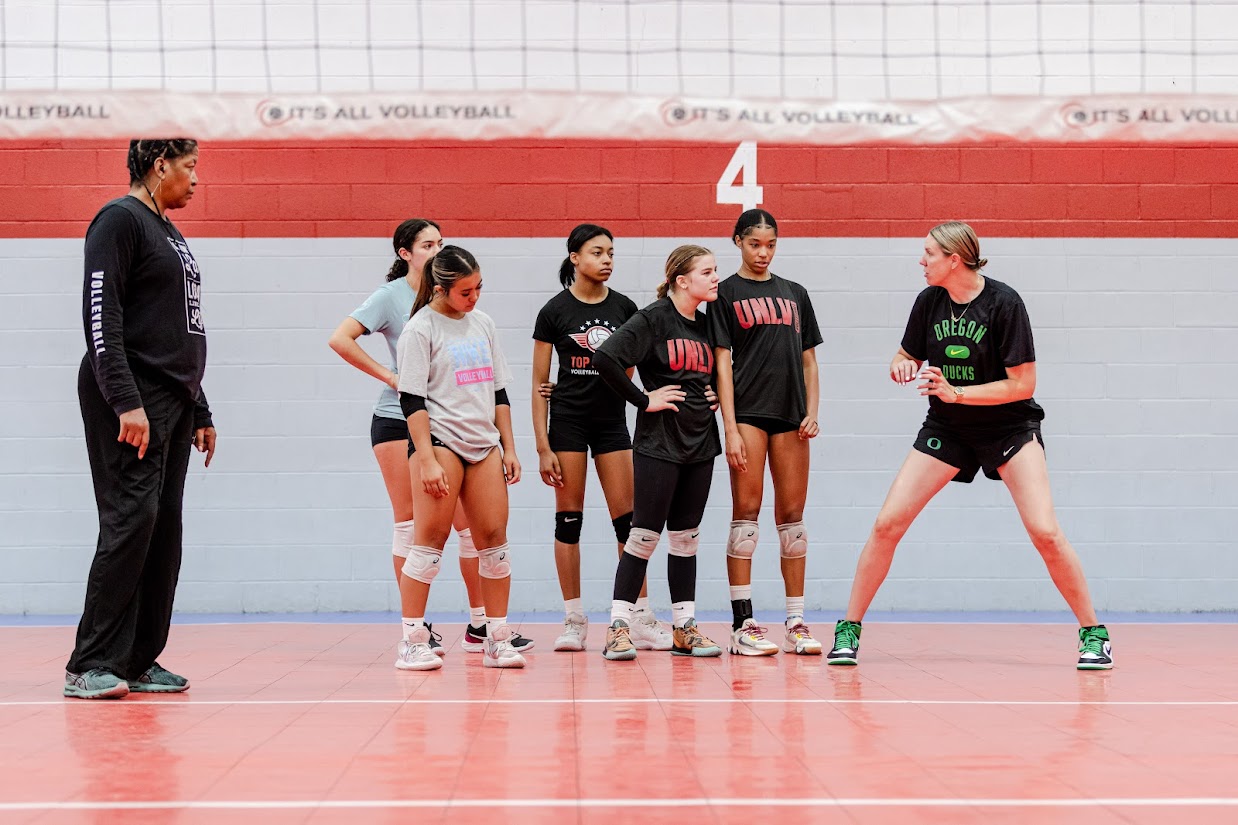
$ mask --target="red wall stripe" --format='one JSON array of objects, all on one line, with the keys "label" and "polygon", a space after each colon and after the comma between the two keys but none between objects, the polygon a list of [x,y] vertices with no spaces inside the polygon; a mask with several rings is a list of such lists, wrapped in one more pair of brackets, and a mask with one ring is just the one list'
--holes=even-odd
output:
[{"label": "red wall stripe", "polygon": [[[577,221],[597,222],[627,236],[725,237],[740,207],[716,202],[716,187],[734,148],[712,144],[503,141],[491,143],[210,143],[202,146],[197,197],[176,219],[187,235],[199,237],[388,237],[395,223],[418,214],[441,221],[452,236],[515,237],[564,235]],[[765,207],[778,217],[784,233],[805,236],[919,236],[935,222],[956,217],[970,221],[982,235],[1036,237],[1238,237],[1238,146],[1063,146],[1055,144],[941,147],[760,147],[757,167]],[[80,237],[100,204],[126,191],[125,145],[108,141],[35,141],[0,143],[0,238]]]}]

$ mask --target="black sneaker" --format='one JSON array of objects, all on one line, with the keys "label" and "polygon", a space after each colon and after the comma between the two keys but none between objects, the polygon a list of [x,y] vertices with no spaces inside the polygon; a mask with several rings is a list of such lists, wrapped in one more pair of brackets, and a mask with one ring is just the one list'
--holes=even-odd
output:
[{"label": "black sneaker", "polygon": [[1107,628],[1103,625],[1089,627],[1081,627],[1079,631],[1079,648],[1080,654],[1077,665],[1078,670],[1107,670],[1113,668],[1113,661],[1111,644]]},{"label": "black sneaker", "polygon": [[841,620],[836,623],[834,646],[826,656],[827,664],[834,665],[856,665],[858,656],[859,640],[861,632],[861,623]]},{"label": "black sneaker", "polygon": [[[468,624],[461,645],[462,649],[468,652],[483,652],[487,636],[487,628],[484,624],[479,627]],[[535,647],[535,642],[513,631],[508,643],[518,652],[527,652]]]},{"label": "black sneaker", "polygon": [[442,657],[446,655],[446,649],[441,643],[443,637],[432,630],[432,623],[426,621],[425,625],[430,634],[429,645],[432,652],[437,656]]}]

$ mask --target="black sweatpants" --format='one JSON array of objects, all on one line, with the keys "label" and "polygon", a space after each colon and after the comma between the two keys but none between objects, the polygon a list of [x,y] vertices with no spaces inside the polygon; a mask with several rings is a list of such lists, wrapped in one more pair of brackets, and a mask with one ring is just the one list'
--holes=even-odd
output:
[{"label": "black sweatpants", "polygon": [[119,419],[101,394],[89,362],[83,359],[78,378],[78,391],[99,519],[98,544],[89,575],[84,608],[68,670],[77,673],[96,668],[108,669],[123,679],[136,679],[152,665],[166,646],[182,554],[182,500],[193,434],[194,405],[174,389],[135,377],[150,425],[150,441],[145,457],[139,461],[136,447],[117,441]]},{"label": "black sweatpants", "polygon": [[[632,527],[661,533],[664,527],[672,531],[694,529],[700,525],[708,499],[712,480],[713,460],[683,465],[635,453],[633,457],[634,481],[634,500]],[[648,561],[626,552],[621,555],[617,570],[613,598],[635,603],[646,574]],[[695,597],[696,557],[681,557],[668,554],[668,580],[672,602],[693,601]]]}]

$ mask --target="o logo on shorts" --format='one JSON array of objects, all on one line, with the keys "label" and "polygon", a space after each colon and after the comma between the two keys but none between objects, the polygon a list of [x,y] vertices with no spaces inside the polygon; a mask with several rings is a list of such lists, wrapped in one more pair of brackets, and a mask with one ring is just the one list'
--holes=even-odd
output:
[{"label": "o logo on shorts", "polygon": [[932,437],[927,440],[927,445],[930,449],[937,450],[941,449],[942,443],[937,437]]}]

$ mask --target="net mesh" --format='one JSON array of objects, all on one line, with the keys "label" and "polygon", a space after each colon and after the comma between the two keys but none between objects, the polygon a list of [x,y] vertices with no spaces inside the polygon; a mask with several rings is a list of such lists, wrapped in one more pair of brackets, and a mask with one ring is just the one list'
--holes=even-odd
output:
[{"label": "net mesh", "polygon": [[1233,94],[1238,87],[1238,0],[1175,3],[1122,0],[967,0],[963,2],[772,0],[745,3],[740,0],[352,0],[110,0],[0,0],[0,90],[144,90],[269,93],[532,90],[817,100],[931,100],[966,97],[1122,94]]}]

